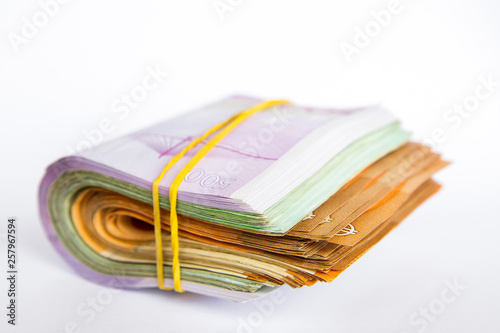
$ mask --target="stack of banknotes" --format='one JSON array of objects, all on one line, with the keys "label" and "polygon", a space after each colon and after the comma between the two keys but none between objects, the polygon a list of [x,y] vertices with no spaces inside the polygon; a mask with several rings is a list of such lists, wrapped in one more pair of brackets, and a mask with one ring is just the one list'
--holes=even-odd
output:
[{"label": "stack of banknotes", "polygon": [[[179,248],[182,288],[186,291],[239,301],[258,298],[286,284],[294,288],[313,285],[317,282],[330,282],[374,245],[418,206],[440,189],[431,176],[448,164],[424,145],[408,141],[410,135],[388,111],[379,107],[348,109],[310,108],[283,103],[249,117],[213,148],[185,177],[178,190]],[[39,199],[41,216],[47,235],[58,251],[80,275],[98,283],[126,288],[157,287],[157,276],[152,201],[152,183],[172,157],[211,127],[263,101],[249,97],[233,96],[143,130],[62,159],[49,166],[40,186]],[[172,287],[172,253],[170,244],[169,187],[176,175],[202,146],[203,142],[187,153],[165,176],[159,186],[164,260],[165,287]]]}]

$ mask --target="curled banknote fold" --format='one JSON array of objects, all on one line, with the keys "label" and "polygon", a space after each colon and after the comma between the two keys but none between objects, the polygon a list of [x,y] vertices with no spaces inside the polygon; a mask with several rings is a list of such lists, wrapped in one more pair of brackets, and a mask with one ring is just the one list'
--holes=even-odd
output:
[{"label": "curled banknote fold", "polygon": [[[182,288],[187,291],[239,301],[244,301],[260,297],[285,284],[295,288],[331,281],[383,237],[412,211],[441,187],[431,179],[434,174],[448,164],[424,145],[409,142],[409,135],[389,112],[379,106],[346,110],[302,107],[286,104],[267,109],[248,118],[217,144],[185,177],[178,190],[179,238]],[[234,96],[72,156],[65,157],[49,166],[40,186],[39,199],[41,216],[47,235],[58,251],[79,274],[95,282],[124,288],[157,287],[157,276],[152,201],[152,183],[168,162],[193,140],[218,123],[261,102],[250,97]],[[159,188],[166,288],[172,286],[172,254],[170,245],[169,188],[176,175],[202,146],[202,142],[183,157],[164,177]]]}]

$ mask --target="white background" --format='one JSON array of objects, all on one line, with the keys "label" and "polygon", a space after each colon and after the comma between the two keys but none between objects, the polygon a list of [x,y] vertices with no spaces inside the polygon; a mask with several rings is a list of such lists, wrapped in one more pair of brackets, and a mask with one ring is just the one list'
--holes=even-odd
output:
[{"label": "white background", "polygon": [[[416,310],[438,304],[447,282],[456,280],[466,288],[434,318],[426,322],[425,332],[500,332],[500,289],[500,243],[499,191],[500,86],[455,128],[442,119],[447,110],[473,96],[482,76],[500,82],[500,7],[495,0],[401,0],[401,11],[348,62],[340,48],[341,42],[352,44],[357,30],[374,20],[370,12],[387,8],[389,1],[296,1],[232,0],[233,9],[221,19],[210,1],[119,1],[73,0],[61,6],[56,14],[16,51],[10,40],[14,34],[21,36],[24,23],[42,10],[38,1],[1,0],[0,9],[0,178],[0,231],[4,232],[7,216],[18,218],[20,269],[18,327],[6,325],[6,280],[0,272],[0,332],[64,332],[67,322],[75,322],[81,332],[237,332],[241,321],[254,325],[240,332],[416,332],[425,325],[409,323]],[[82,131],[96,129],[103,118],[111,118],[114,128],[104,139],[116,137],[233,93],[247,94],[264,98],[287,98],[299,105],[348,106],[382,103],[390,108],[419,141],[430,137],[435,129],[442,128],[447,139],[435,147],[454,163],[437,176],[445,188],[331,284],[321,284],[296,290],[282,288],[286,303],[273,305],[272,313],[263,315],[254,303],[238,304],[192,294],[177,294],[152,290],[119,293],[90,320],[77,314],[76,309],[104,289],[77,276],[57,254],[42,231],[37,205],[37,188],[46,166],[85,140]],[[114,101],[141,83],[149,65],[169,72],[169,76],[123,119],[111,110]],[[5,238],[1,238],[0,269],[5,272]]]}]

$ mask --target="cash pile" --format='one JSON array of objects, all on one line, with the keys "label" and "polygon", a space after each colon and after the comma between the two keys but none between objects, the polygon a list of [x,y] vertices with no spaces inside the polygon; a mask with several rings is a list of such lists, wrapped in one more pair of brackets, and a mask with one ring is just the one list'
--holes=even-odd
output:
[{"label": "cash pile", "polygon": [[[285,284],[295,288],[331,281],[375,244],[417,207],[441,188],[431,177],[448,164],[427,147],[409,141],[410,136],[393,116],[383,108],[373,107],[346,110],[309,108],[285,104],[270,108],[251,116],[220,141],[186,176],[179,187],[177,205],[179,216],[179,254],[182,288],[187,291],[239,301],[244,301],[260,297]],[[215,125],[261,102],[253,98],[234,96],[76,155],[63,158],[49,167],[40,187],[40,211],[47,235],[61,255],[83,276],[99,283],[123,287],[157,287],[156,244],[153,225],[152,184],[167,163],[193,140]],[[177,174],[203,145],[203,141],[183,157],[164,177],[159,187],[163,246],[165,286],[172,287],[172,253],[170,244],[169,187]]]}]

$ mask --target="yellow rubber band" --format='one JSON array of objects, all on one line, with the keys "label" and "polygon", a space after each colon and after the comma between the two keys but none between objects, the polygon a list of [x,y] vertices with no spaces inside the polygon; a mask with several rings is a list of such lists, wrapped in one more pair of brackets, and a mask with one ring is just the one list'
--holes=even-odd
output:
[{"label": "yellow rubber band", "polygon": [[152,186],[154,217],[154,226],[156,250],[156,261],[158,288],[165,290],[171,290],[171,288],[165,288],[164,283],[163,250],[162,246],[160,209],[159,198],[159,185],[165,174],[170,170],[172,166],[182,158],[186,153],[215,132],[220,131],[203,146],[180,171],[172,182],[169,193],[170,209],[171,246],[173,254],[173,258],[172,271],[174,283],[174,290],[182,293],[179,256],[178,219],[176,207],[177,199],[177,191],[184,178],[201,159],[221,140],[243,121],[252,115],[273,106],[281,104],[290,104],[285,100],[275,100],[261,103],[247,110],[243,111],[216,125],[201,136],[193,140],[178,154],[173,157],[165,167],[157,178],[153,182]]}]

